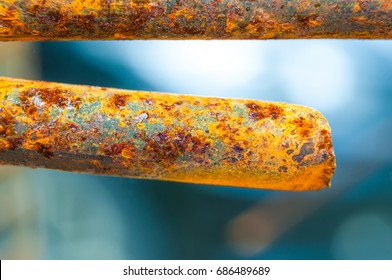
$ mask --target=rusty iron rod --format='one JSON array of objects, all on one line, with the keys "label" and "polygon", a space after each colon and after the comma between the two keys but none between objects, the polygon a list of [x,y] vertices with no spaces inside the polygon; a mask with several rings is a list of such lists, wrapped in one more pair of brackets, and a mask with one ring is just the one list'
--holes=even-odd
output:
[{"label": "rusty iron rod", "polygon": [[56,169],[68,171],[205,184],[298,191],[319,189],[329,185],[335,168],[335,158],[332,144],[330,128],[325,118],[316,110],[301,106],[241,99],[218,98],[120,90],[115,89],[23,80],[0,77],[0,164],[20,165]]},{"label": "rusty iron rod", "polygon": [[69,0],[65,1],[53,0],[2,0],[0,4],[0,40],[6,41],[11,40],[103,40],[126,39],[282,39],[305,38],[337,38],[392,39],[392,0],[245,0],[198,0],[176,1],[148,0],[139,1],[121,0]]}]

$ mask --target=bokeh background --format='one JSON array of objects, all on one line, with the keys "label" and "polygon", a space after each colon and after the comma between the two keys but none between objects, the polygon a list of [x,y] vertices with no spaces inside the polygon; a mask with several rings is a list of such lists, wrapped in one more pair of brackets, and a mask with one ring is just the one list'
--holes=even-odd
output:
[{"label": "bokeh background", "polygon": [[291,40],[287,41],[164,41],[0,43],[0,75],[41,80],[111,87],[203,95],[247,98],[288,102],[311,106],[321,111],[331,124],[337,161],[337,169],[330,189],[315,192],[295,193],[193,185],[176,183],[76,174],[47,170],[38,170],[16,167],[0,167],[0,259],[7,259],[392,259],[392,41]]}]

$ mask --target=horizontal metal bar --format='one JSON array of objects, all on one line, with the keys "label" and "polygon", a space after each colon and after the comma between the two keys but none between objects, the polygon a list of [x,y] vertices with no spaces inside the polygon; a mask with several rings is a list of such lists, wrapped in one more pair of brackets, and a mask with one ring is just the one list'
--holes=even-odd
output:
[{"label": "horizontal metal bar", "polygon": [[0,40],[99,40],[132,39],[281,39],[304,38],[343,38],[392,39],[392,0],[233,0],[198,0],[176,1],[148,0],[139,1],[121,0],[69,0],[65,1],[51,0],[2,0],[0,4]]},{"label": "horizontal metal bar", "polygon": [[332,145],[330,128],[325,118],[316,110],[301,106],[241,99],[216,98],[121,90],[84,86],[76,86],[54,83],[20,80],[0,77],[0,164],[7,164],[49,168],[69,171],[206,184],[297,191],[319,189],[329,184],[335,168],[335,158]]}]

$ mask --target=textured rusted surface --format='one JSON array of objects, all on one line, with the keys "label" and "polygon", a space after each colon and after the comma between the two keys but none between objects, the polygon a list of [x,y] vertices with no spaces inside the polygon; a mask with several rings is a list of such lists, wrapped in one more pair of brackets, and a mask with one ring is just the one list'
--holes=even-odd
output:
[{"label": "textured rusted surface", "polygon": [[303,190],[318,189],[328,185],[335,168],[335,162],[329,125],[323,116],[315,110],[303,106],[238,99],[211,98],[146,92],[128,91],[85,86],[78,86],[0,78],[0,163],[57,169],[69,171],[209,184],[284,190]]},{"label": "textured rusted surface", "polygon": [[369,39],[384,38],[392,39],[392,0],[234,0],[195,0],[179,1],[143,0],[137,1],[119,0],[3,0],[0,3],[0,40],[78,40],[111,39],[247,39],[296,38],[365,38]]}]

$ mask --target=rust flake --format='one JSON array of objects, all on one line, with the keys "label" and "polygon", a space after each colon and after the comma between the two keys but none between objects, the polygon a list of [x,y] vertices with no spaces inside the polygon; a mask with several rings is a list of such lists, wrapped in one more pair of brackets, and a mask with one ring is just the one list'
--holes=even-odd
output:
[{"label": "rust flake", "polygon": [[190,133],[178,132],[178,130],[165,130],[165,131],[154,134],[146,141],[143,149],[147,154],[146,156],[156,163],[164,165],[173,165],[179,156],[187,154],[190,157],[200,162],[205,162],[205,156],[211,147],[211,143],[207,141],[202,137],[193,136]]},{"label": "rust flake", "polygon": [[107,156],[116,156],[121,155],[125,157],[126,158],[131,158],[135,156],[136,148],[133,143],[127,142],[123,142],[121,143],[105,144],[101,147],[101,151]]},{"label": "rust flake", "polygon": [[111,104],[113,108],[122,109],[126,106],[128,99],[129,101],[129,97],[128,95],[120,94],[114,94],[110,99],[109,103]]},{"label": "rust flake", "polygon": [[282,172],[287,173],[288,169],[288,167],[286,166],[280,166],[278,169],[279,172]]},{"label": "rust flake", "polygon": [[259,105],[255,103],[251,102],[246,104],[249,110],[249,118],[253,120],[254,121],[258,121],[266,118],[270,118],[274,120],[278,119],[280,117],[284,114],[284,110],[280,107],[276,105],[272,104],[270,104],[263,106]]},{"label": "rust flake", "polygon": [[59,88],[46,88],[30,88],[21,92],[19,97],[21,101],[21,106],[23,110],[27,113],[32,115],[37,113],[37,109],[41,107],[47,108],[51,106],[55,106],[61,108],[72,108],[79,109],[81,102],[81,98],[77,97],[71,98],[70,94]]},{"label": "rust flake", "polygon": [[[314,127],[314,123],[313,121],[309,119],[305,119],[305,117],[301,116],[292,121],[292,122],[297,128],[298,133],[299,133],[302,138],[309,138],[311,135],[311,131],[312,131]],[[311,117],[310,117],[311,119],[313,118]]]},{"label": "rust flake", "polygon": [[308,155],[309,155],[315,152],[314,143],[312,142],[307,142],[303,144],[300,150],[299,154],[293,156],[292,159],[298,163],[301,163],[304,158]]},{"label": "rust flake", "polygon": [[6,138],[6,137],[14,135],[15,133],[14,129],[15,117],[11,114],[4,108],[0,108],[0,137]]},{"label": "rust flake", "polygon": [[35,151],[40,154],[41,154],[46,158],[51,159],[54,157],[54,153],[53,146],[49,144],[39,143],[41,142],[36,142],[34,146]]},{"label": "rust flake", "polygon": [[10,150],[14,150],[22,146],[25,141],[26,140],[22,137],[11,137],[9,138],[8,139],[8,147]]}]

